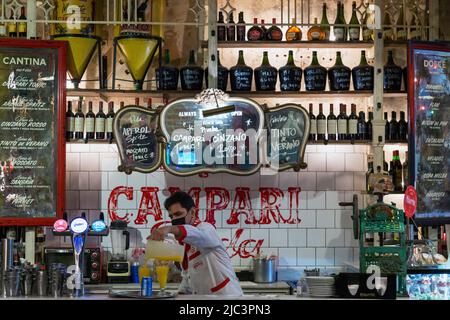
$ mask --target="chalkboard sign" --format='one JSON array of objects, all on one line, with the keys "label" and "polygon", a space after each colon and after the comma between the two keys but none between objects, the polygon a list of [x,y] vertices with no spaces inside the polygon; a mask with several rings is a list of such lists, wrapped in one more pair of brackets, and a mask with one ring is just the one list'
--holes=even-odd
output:
[{"label": "chalkboard sign", "polygon": [[418,198],[416,220],[423,224],[439,224],[450,223],[450,177],[449,173],[450,157],[450,133],[449,129],[450,113],[450,43],[433,43],[413,42],[409,44],[408,66],[410,67],[408,88],[410,88],[408,95],[410,125],[409,148],[410,178],[417,191]]},{"label": "chalkboard sign", "polygon": [[308,139],[310,128],[310,123],[307,111],[301,105],[291,104],[286,104],[270,110],[266,117],[267,127],[270,133],[267,148],[267,155],[271,164],[279,163],[279,171],[285,170],[291,168],[297,170],[306,168],[306,164],[304,161],[304,153]]},{"label": "chalkboard sign", "polygon": [[12,40],[3,38],[0,42],[0,198],[0,225],[51,225],[62,216],[64,204],[65,150],[64,138],[65,112],[66,54],[67,42],[57,41]]},{"label": "chalkboard sign", "polygon": [[126,106],[117,113],[114,119],[113,129],[121,160],[121,164],[117,169],[130,175],[132,171],[145,172],[150,172],[154,171],[160,167],[162,151],[161,150],[161,144],[158,144],[157,137],[158,117],[157,112],[137,106]]}]

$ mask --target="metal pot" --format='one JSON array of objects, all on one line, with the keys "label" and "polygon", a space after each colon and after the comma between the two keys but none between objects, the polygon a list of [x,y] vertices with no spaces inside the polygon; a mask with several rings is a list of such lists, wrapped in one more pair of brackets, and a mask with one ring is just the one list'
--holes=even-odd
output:
[{"label": "metal pot", "polygon": [[254,258],[253,261],[254,278],[254,282],[259,283],[271,283],[276,282],[276,258]]}]

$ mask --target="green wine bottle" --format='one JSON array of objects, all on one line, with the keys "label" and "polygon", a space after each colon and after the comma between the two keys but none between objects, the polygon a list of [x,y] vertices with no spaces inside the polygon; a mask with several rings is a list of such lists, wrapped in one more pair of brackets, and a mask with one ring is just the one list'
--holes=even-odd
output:
[{"label": "green wine bottle", "polygon": [[327,17],[327,7],[325,1],[323,4],[322,17],[320,25],[321,29],[325,32],[325,40],[328,41],[330,37],[330,26]]},{"label": "green wine bottle", "polygon": [[356,8],[356,1],[353,1],[352,6],[352,16],[349,25],[349,35],[350,41],[359,41],[360,37],[360,23],[357,17]]},{"label": "green wine bottle", "polygon": [[339,0],[338,5],[338,13],[335,21],[335,25],[341,25],[339,26],[334,26],[333,29],[334,34],[335,38],[335,41],[346,41],[347,39],[347,27],[343,25],[346,25],[344,14],[344,6]]}]

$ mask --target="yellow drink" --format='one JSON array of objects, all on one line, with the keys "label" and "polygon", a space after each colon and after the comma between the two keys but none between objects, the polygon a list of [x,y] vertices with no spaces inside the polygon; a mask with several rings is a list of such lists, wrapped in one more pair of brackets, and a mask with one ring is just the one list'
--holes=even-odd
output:
[{"label": "yellow drink", "polygon": [[159,284],[160,284],[160,288],[165,288],[166,286],[168,276],[169,268],[168,266],[156,266],[156,272]]},{"label": "yellow drink", "polygon": [[162,257],[158,257],[155,259],[162,261],[172,261],[179,262],[181,263],[183,259],[183,256],[164,256]]},{"label": "yellow drink", "polygon": [[141,284],[143,276],[144,277],[150,277],[151,273],[151,272],[150,268],[146,265],[142,265],[144,266],[139,267],[138,271],[139,281]]}]

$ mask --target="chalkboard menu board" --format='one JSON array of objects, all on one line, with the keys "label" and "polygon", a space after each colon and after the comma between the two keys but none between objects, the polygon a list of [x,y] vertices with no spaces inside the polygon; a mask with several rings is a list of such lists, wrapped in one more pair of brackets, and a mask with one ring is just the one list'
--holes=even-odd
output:
[{"label": "chalkboard menu board", "polygon": [[64,202],[65,153],[64,134],[65,117],[66,43],[58,41],[10,40],[0,40],[0,205],[0,225],[52,225],[56,219],[62,217]]},{"label": "chalkboard menu board", "polygon": [[450,157],[450,134],[449,130],[450,110],[450,43],[437,43],[411,42],[409,46],[408,64],[412,72],[409,72],[409,94],[408,99],[409,103],[410,133],[409,141],[410,155],[410,171],[411,183],[415,185],[418,196],[416,219],[423,224],[437,224],[450,223],[450,178],[449,173]]},{"label": "chalkboard menu board", "polygon": [[156,112],[139,106],[127,106],[119,111],[114,118],[114,135],[116,138],[122,164],[117,169],[130,175],[132,171],[147,172],[151,172],[155,170],[160,166],[161,160],[161,144],[158,144],[157,137],[158,116]]}]

